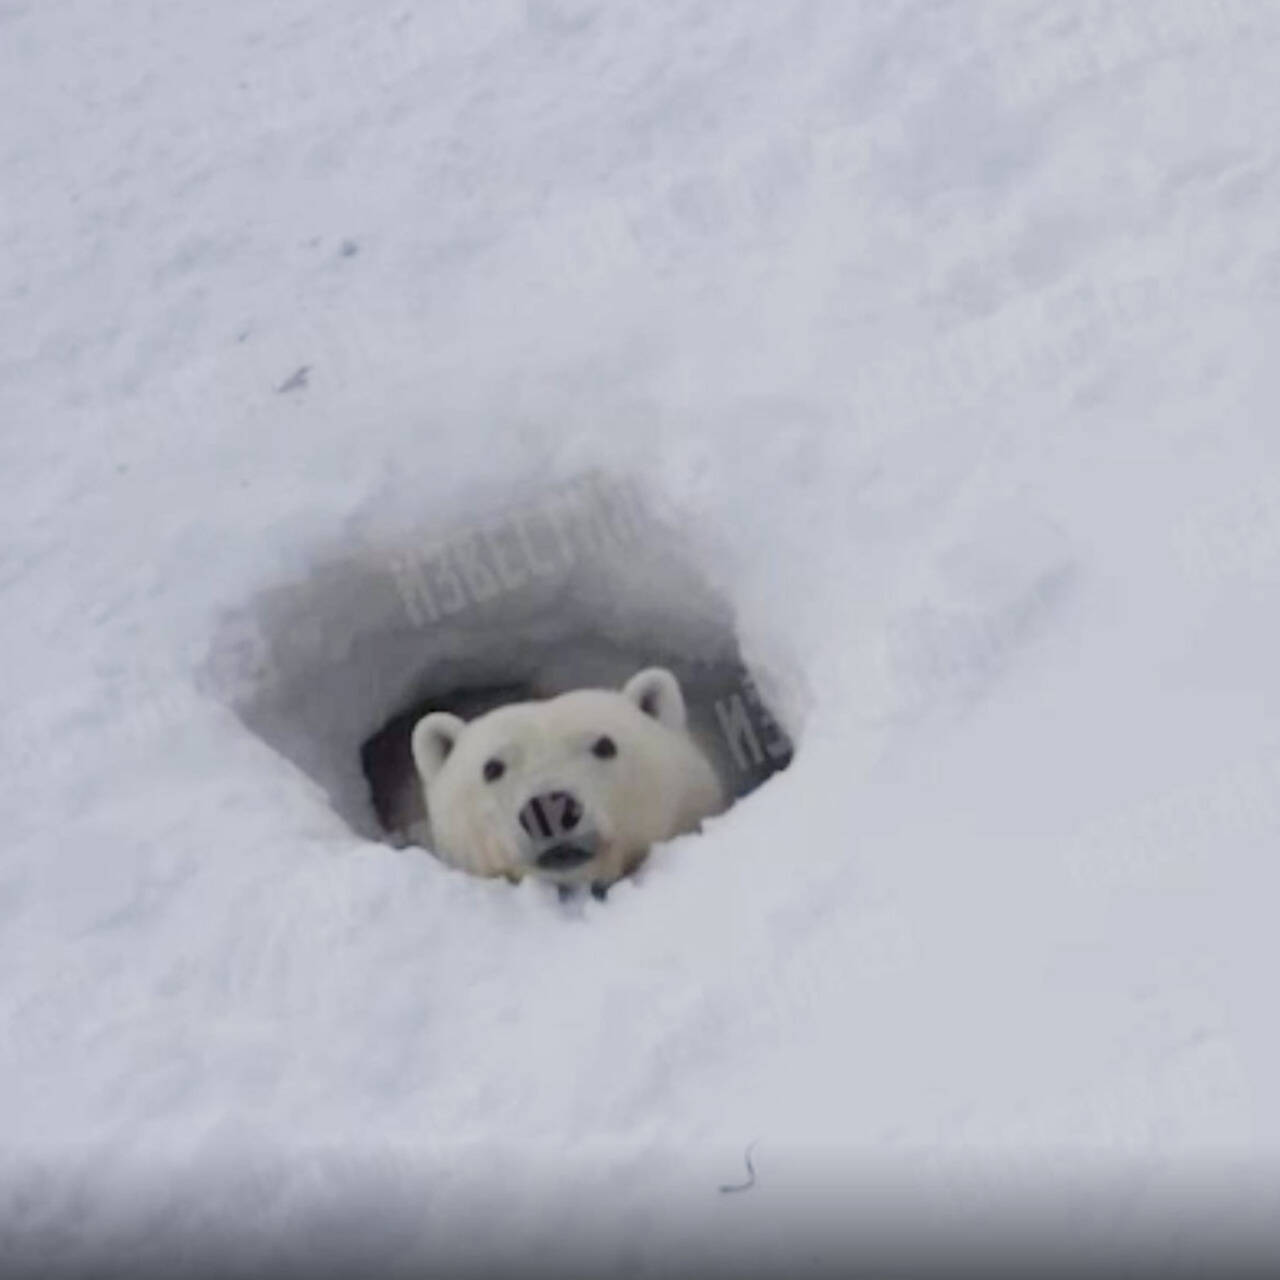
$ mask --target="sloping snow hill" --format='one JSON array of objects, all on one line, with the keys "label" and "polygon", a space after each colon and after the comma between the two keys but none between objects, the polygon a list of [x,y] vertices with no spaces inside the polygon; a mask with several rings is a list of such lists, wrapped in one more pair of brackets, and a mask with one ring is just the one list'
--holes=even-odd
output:
[{"label": "sloping snow hill", "polygon": [[[0,1080],[0,1269],[116,1263],[133,1277],[214,1259],[245,1274],[483,1268],[670,1274],[678,1262],[811,1275],[876,1250],[1141,1249],[1171,1266],[1261,1249],[1280,1209],[1275,907],[1280,891],[1280,364],[1280,7],[1232,0],[1121,6],[1046,0],[729,5],[702,0],[292,0],[7,2],[0,4]],[[794,759],[699,834],[676,839],[602,903],[467,878],[377,831],[359,773],[360,744],[450,663],[490,682],[557,663],[568,682],[666,646],[704,672],[744,744],[724,647],[746,666],[795,748]],[[494,528],[510,540],[507,578],[465,556]]]}]

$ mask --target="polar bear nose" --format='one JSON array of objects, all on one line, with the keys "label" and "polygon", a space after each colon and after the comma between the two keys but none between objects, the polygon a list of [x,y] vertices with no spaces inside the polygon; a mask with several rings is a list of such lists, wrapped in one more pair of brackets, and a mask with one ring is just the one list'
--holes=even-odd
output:
[{"label": "polar bear nose", "polygon": [[576,798],[568,791],[558,790],[533,796],[520,810],[518,818],[521,827],[530,838],[538,843],[558,839],[575,831],[581,823],[583,816],[583,808]]}]

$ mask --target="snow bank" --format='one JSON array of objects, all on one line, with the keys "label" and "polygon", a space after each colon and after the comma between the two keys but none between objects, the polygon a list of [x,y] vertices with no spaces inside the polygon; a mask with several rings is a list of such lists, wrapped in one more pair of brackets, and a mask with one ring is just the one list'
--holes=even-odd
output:
[{"label": "snow bank", "polygon": [[[112,4],[0,5],[0,648],[4,662],[0,890],[0,1241],[16,1260],[118,1258],[137,1273],[221,1250],[245,1267],[340,1265],[366,1250],[382,1267],[495,1255],[536,1269],[571,1253],[651,1272],[707,1256],[819,1270],[858,1245],[867,1220],[947,1233],[1041,1220],[1011,1184],[1044,1193],[1043,1231],[1098,1243],[1134,1238],[1184,1259],[1244,1215],[1275,1210],[1280,1040],[1274,1018],[1280,518],[1274,341],[1279,313],[1276,14],[1262,5],[724,5],[293,0],[195,5]],[[597,904],[468,879],[365,825],[358,748],[417,688],[422,652],[498,676],[524,652],[545,660],[604,598],[624,612],[597,620],[609,659],[658,639],[688,657],[728,639],[796,744],[795,762]],[[620,546],[613,594],[560,599],[535,585],[447,612],[406,581],[405,556],[602,474],[650,502],[672,538]],[[752,1141],[756,1185],[725,1194]],[[362,684],[304,685],[348,663]]]}]

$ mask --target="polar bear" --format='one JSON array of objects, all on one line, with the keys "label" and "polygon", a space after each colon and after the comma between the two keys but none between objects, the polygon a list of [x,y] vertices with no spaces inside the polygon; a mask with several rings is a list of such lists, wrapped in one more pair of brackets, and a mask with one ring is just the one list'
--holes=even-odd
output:
[{"label": "polar bear", "polygon": [[562,887],[589,884],[597,896],[639,866],[653,844],[691,830],[726,807],[726,795],[718,775],[688,729],[684,696],[675,675],[663,667],[640,670],[619,690],[581,689],[544,700],[507,704],[468,722],[448,712],[434,712],[417,721],[411,736],[412,755],[425,795],[434,851],[446,862],[480,876],[539,877]]}]

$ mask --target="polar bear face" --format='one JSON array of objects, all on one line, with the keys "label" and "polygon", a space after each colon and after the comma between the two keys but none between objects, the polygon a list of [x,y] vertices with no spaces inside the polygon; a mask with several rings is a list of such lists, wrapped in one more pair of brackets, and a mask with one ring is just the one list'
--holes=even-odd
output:
[{"label": "polar bear face", "polygon": [[664,668],[649,668],[632,677],[620,691],[583,689],[543,701],[517,703],[495,709],[468,723],[450,713],[434,712],[416,723],[411,748],[425,792],[434,849],[446,862],[478,875],[537,876],[562,885],[585,883],[602,888],[635,870],[653,844],[690,830],[726,805],[717,774],[687,731],[685,702],[676,678]]}]

